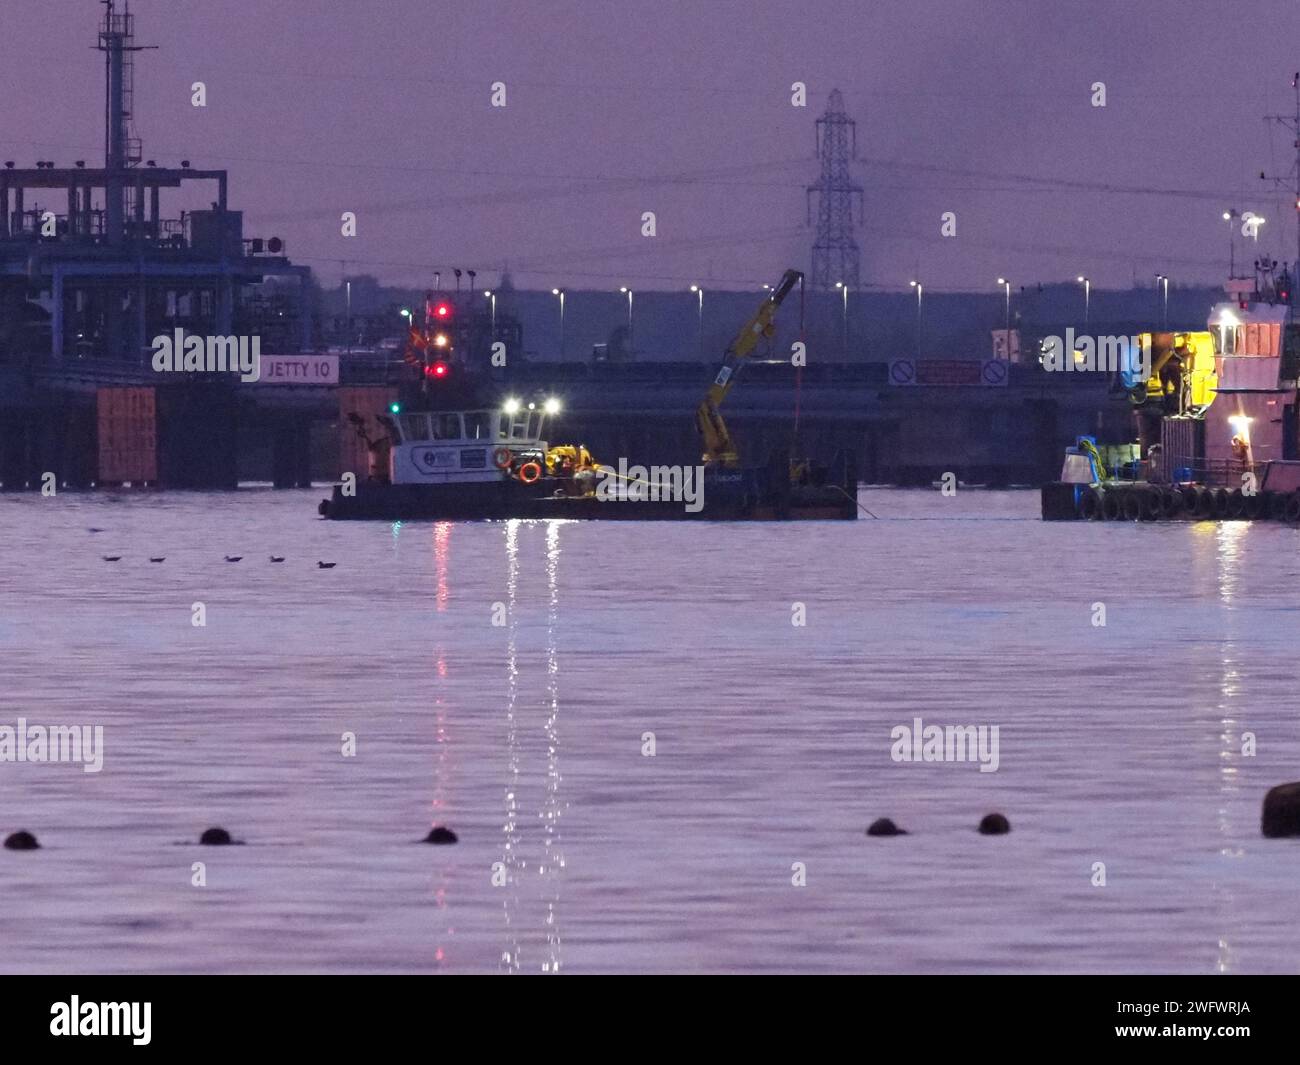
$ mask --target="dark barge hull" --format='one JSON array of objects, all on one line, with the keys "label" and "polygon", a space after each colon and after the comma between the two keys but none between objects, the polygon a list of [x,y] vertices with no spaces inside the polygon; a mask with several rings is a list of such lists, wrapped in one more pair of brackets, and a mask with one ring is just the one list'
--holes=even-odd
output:
[{"label": "dark barge hull", "polygon": [[[330,499],[322,501],[317,512],[331,520],[484,520],[560,518],[586,520],[726,520],[853,520],[857,518],[856,477],[851,465],[840,464],[841,478],[816,485],[794,486],[781,484],[782,479],[768,477],[765,469],[726,471],[704,476],[703,507],[692,513],[682,501],[625,500],[556,494],[560,481],[546,477],[529,486],[512,479],[489,483],[450,485],[392,485],[369,482],[356,485],[355,495],[345,495],[341,486],[336,486]],[[784,490],[772,490],[773,482]]]},{"label": "dark barge hull", "polygon": [[1300,522],[1300,490],[1282,491],[1264,489],[1249,495],[1241,490],[1195,484],[1161,485],[1139,482],[1092,485],[1052,482],[1041,488],[1041,517],[1050,521],[1090,520],[1097,521],[1171,521],[1270,520],[1291,523]]}]

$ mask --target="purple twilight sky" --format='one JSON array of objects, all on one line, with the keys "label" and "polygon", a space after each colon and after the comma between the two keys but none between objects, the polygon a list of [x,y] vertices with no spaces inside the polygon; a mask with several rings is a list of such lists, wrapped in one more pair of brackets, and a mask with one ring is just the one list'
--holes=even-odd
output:
[{"label": "purple twilight sky", "polygon": [[[1089,275],[1098,286],[1126,286],[1163,270],[1178,280],[1217,282],[1227,267],[1226,207],[1265,215],[1258,250],[1293,259],[1296,217],[1288,195],[1257,179],[1260,169],[1284,175],[1294,162],[1290,133],[1261,116],[1294,109],[1290,78],[1300,66],[1300,3],[1295,0],[961,0],[752,2],[660,0],[570,2],[379,0],[338,4],[304,0],[134,0],[138,42],[160,46],[137,57],[136,127],[150,159],[230,169],[232,206],[246,211],[245,234],[286,237],[290,254],[332,285],[344,269],[417,286],[429,283],[433,269],[478,268],[484,285],[507,263],[520,287],[751,287],[809,261],[804,186],[816,177],[813,122],[837,85],[856,126],[866,214],[859,232],[865,283],[897,287],[918,275],[932,288],[990,289],[1000,273],[1021,284]],[[102,7],[93,0],[6,0],[0,20],[0,59],[7,89],[0,151],[17,162],[102,160],[103,65],[92,47]],[[808,84],[808,108],[790,106],[792,82]],[[340,235],[341,212],[358,213],[358,236]],[[206,82],[207,108],[190,106],[190,84]],[[957,213],[957,237],[940,237],[942,212]],[[642,211],[656,212],[658,236],[640,236]],[[490,85],[506,82],[506,108],[490,107]],[[1094,81],[1106,83],[1107,107],[1090,106]]]}]

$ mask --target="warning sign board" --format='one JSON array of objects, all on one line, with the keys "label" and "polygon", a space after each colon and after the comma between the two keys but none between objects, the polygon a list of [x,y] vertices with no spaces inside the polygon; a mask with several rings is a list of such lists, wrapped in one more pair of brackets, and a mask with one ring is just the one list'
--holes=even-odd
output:
[{"label": "warning sign board", "polygon": [[888,378],[891,385],[936,387],[967,386],[1001,387],[1008,383],[1008,364],[1003,360],[936,360],[896,359],[889,363]]}]

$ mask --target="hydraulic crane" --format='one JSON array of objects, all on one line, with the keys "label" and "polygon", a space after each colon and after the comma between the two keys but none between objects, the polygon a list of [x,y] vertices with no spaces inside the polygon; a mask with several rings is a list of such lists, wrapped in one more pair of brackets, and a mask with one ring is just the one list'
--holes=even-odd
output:
[{"label": "hydraulic crane", "polygon": [[787,269],[778,285],[763,302],[756,313],[742,328],[726,350],[722,365],[714,381],[696,411],[696,424],[704,445],[702,460],[706,465],[738,466],[739,458],[735,444],[720,413],[719,409],[745,360],[751,356],[760,339],[771,337],[775,331],[774,319],[777,310],[790,291],[803,280],[803,273]]}]

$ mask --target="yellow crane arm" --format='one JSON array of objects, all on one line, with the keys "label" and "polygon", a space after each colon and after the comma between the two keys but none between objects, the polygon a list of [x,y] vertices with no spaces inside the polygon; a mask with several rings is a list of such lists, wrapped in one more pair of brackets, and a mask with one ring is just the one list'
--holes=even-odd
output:
[{"label": "yellow crane arm", "polygon": [[738,463],[738,453],[719,411],[721,404],[734,383],[736,374],[746,359],[750,357],[761,338],[770,338],[775,331],[774,320],[777,310],[787,295],[803,279],[803,273],[787,269],[778,285],[763,302],[756,313],[742,328],[725,352],[722,366],[696,412],[696,425],[704,443],[703,462],[730,466]]}]

